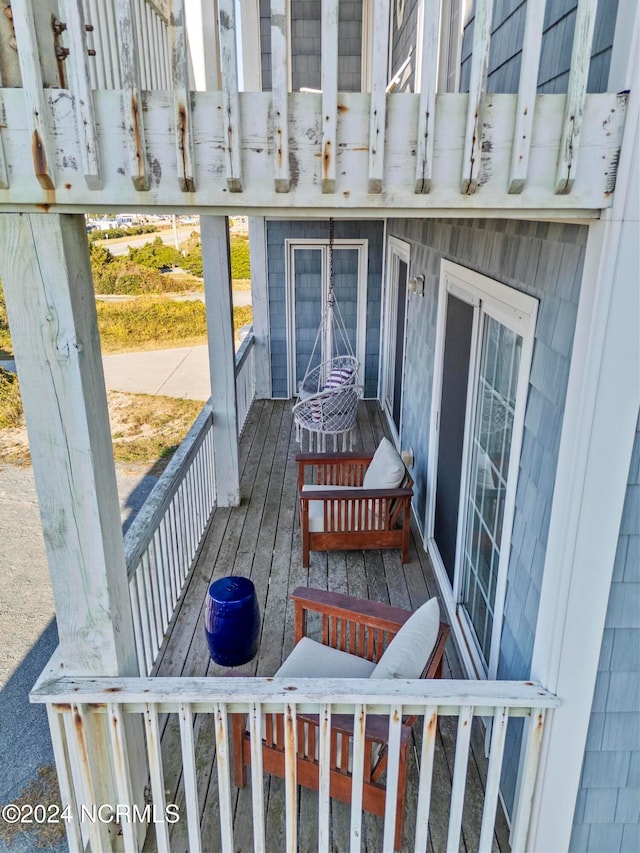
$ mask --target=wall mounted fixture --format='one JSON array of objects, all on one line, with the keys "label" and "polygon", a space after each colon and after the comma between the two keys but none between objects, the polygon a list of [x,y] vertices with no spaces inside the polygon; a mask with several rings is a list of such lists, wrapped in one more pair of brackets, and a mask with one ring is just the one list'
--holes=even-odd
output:
[{"label": "wall mounted fixture", "polygon": [[424,287],[425,279],[424,275],[418,275],[410,279],[409,284],[409,291],[416,294],[420,296],[424,296]]}]

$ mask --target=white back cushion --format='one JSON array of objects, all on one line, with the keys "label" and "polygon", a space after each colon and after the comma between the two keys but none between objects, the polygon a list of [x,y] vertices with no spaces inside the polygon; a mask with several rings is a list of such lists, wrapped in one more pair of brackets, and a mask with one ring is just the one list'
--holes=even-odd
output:
[{"label": "white back cushion", "polygon": [[416,679],[420,677],[434,648],[438,636],[440,616],[437,598],[432,598],[415,611],[400,629],[383,654],[370,676],[372,678],[397,678]]},{"label": "white back cushion", "polygon": [[391,442],[385,436],[380,443],[371,462],[368,467],[363,479],[363,488],[370,489],[393,489],[399,487],[405,474],[405,467],[399,454]]}]

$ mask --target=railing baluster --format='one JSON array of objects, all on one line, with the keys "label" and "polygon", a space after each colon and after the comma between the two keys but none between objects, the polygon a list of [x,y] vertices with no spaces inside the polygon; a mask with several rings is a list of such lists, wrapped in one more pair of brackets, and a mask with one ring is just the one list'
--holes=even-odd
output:
[{"label": "railing baluster", "polygon": [[415,188],[415,193],[428,193],[431,188],[435,127],[435,114],[438,61],[438,46],[440,31],[440,3],[424,2],[421,7],[423,16],[419,98],[418,115],[417,154]]},{"label": "railing baluster", "polygon": [[114,88],[118,89],[122,88],[122,84],[117,39],[117,29],[113,4],[113,0],[106,0],[105,4],[107,20],[107,30],[104,37],[103,48],[105,52],[105,56],[110,68]]},{"label": "railing baluster", "polygon": [[[154,656],[152,650],[151,633],[149,615],[149,604],[146,597],[145,584],[143,572],[137,572],[134,578],[136,585],[137,598],[140,603],[140,620],[141,624],[144,650],[144,662],[146,674],[150,672],[153,666]],[[142,662],[139,662],[142,667]]]},{"label": "railing baluster", "polygon": [[[162,758],[161,741],[157,710],[154,704],[148,703],[145,707],[144,717],[151,792],[154,805],[157,811],[164,815],[166,806],[165,789]],[[157,849],[158,853],[169,853],[170,847],[168,824],[164,819],[154,823]]]},{"label": "railing baluster", "polygon": [[331,708],[330,704],[324,704],[320,712],[319,767],[318,812],[318,850],[330,850],[329,837],[330,768],[331,746]]},{"label": "railing baluster", "polygon": [[70,812],[70,818],[64,821],[70,853],[80,853],[84,848],[82,838],[72,775],[69,765],[68,746],[65,731],[63,716],[48,702],[47,707],[47,713],[57,775],[60,794],[60,801],[63,813]]},{"label": "railing baluster", "polygon": [[475,17],[466,125],[461,178],[461,194],[474,194],[478,187],[481,157],[482,131],[489,55],[493,0],[477,0]]},{"label": "railing baluster", "polygon": [[[362,809],[365,744],[366,712],[364,705],[358,704],[354,711],[353,722],[354,726],[353,745],[352,774],[350,833],[350,847],[351,853],[359,853],[362,845]],[[342,735],[345,740],[347,735]]]},{"label": "railing baluster", "polygon": [[284,722],[285,730],[284,734],[285,748],[285,826],[286,850],[291,851],[297,850],[297,749],[296,724],[296,708],[294,703],[286,702],[284,709]]},{"label": "railing baluster", "polygon": [[374,0],[373,9],[373,37],[369,134],[369,160],[368,193],[382,193],[385,142],[386,98],[389,33],[389,18],[390,4],[389,0]]},{"label": "railing baluster", "polygon": [[382,848],[385,852],[393,853],[396,824],[399,775],[399,769],[402,726],[402,706],[397,704],[390,707],[389,714],[388,759],[386,779],[386,791],[384,821],[384,830]]},{"label": "railing baluster", "polygon": [[196,853],[201,850],[199,806],[197,787],[197,779],[193,725],[193,714],[189,703],[181,703],[179,709],[180,736],[181,742],[184,788],[188,830],[189,846],[191,853]]},{"label": "railing baluster", "polygon": [[418,799],[419,807],[416,814],[416,827],[414,847],[414,853],[427,853],[428,832],[435,748],[437,730],[438,710],[425,706],[421,754],[419,770],[419,776]]},{"label": "railing baluster", "polygon": [[143,114],[140,91],[141,87],[138,59],[142,55],[135,45],[136,22],[132,13],[132,3],[136,0],[115,0],[115,5],[123,94],[123,112],[128,152],[128,162],[129,174],[136,190],[145,191],[149,189]]},{"label": "railing baluster", "polygon": [[336,189],[337,158],[338,72],[338,0],[323,0],[321,16],[321,55],[322,121],[322,155],[321,159],[322,171],[322,193],[335,193]]},{"label": "railing baluster", "polygon": [[[114,768],[115,786],[119,804],[123,804],[132,807],[134,800],[132,791],[131,776],[124,717],[121,704],[111,703],[107,707],[109,723],[109,730]],[[124,847],[128,851],[138,851],[138,847],[135,821],[123,819],[121,825]]]},{"label": "railing baluster", "polygon": [[450,809],[450,814],[447,841],[447,853],[458,853],[461,832],[467,768],[473,715],[473,707],[465,707],[461,709],[458,721]]},{"label": "railing baluster", "polygon": [[249,721],[251,752],[251,777],[253,820],[253,840],[255,853],[266,853],[266,842],[264,812],[263,769],[262,752],[262,711],[259,703],[252,703],[249,712]]},{"label": "railing baluster", "polygon": [[218,10],[223,102],[223,134],[225,141],[225,155],[227,174],[227,185],[230,192],[242,192],[241,151],[240,147],[241,133],[237,64],[237,56],[235,36],[235,11],[234,0],[218,0]]},{"label": "railing baluster", "polygon": [[545,711],[542,707],[532,711],[530,718],[525,722],[525,732],[526,744],[519,769],[519,782],[517,794],[517,800],[514,806],[510,843],[513,850],[525,849],[527,832],[529,826],[534,788],[535,784],[545,718]]},{"label": "railing baluster", "polygon": [[102,18],[102,9],[99,9],[98,0],[88,0],[89,12],[89,20],[94,29],[94,41],[96,52],[94,69],[96,78],[95,88],[100,89],[104,89],[108,88],[106,75],[105,54],[104,46],[106,42],[106,35]]},{"label": "railing baluster", "polygon": [[219,815],[222,847],[223,853],[232,853],[234,848],[233,839],[233,818],[231,804],[230,769],[228,749],[228,733],[226,704],[221,702],[216,702],[214,711],[215,717],[216,749],[216,759],[218,775]]},{"label": "railing baluster", "polygon": [[274,151],[274,179],[276,192],[286,193],[290,190],[288,109],[289,91],[289,64],[288,25],[289,3],[285,0],[271,0],[271,59]]},{"label": "railing baluster", "polygon": [[140,675],[146,675],[149,671],[146,665],[145,647],[144,644],[141,619],[141,603],[138,594],[136,577],[132,577],[129,581],[130,603],[131,603],[132,615],[134,626],[134,635],[136,646],[137,657],[140,671]]},{"label": "railing baluster", "polygon": [[499,707],[494,712],[489,761],[485,790],[482,823],[479,845],[479,850],[486,850],[491,848],[498,799],[508,717],[508,707]]}]

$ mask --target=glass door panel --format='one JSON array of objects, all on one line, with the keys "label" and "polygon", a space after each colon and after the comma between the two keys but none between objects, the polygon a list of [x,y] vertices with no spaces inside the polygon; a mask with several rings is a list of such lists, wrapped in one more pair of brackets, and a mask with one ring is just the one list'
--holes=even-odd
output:
[{"label": "glass door panel", "polygon": [[474,630],[479,649],[485,661],[489,660],[491,643],[508,472],[513,432],[516,393],[523,338],[487,314],[483,316],[482,343],[471,448],[471,466],[466,508],[466,529],[462,559],[461,603]]},{"label": "glass door panel", "polygon": [[[295,357],[295,388],[302,380],[307,370],[321,319],[323,307],[323,248],[294,247],[292,256],[295,302],[295,333],[294,337]],[[321,348],[317,348],[312,368],[320,362]]]}]

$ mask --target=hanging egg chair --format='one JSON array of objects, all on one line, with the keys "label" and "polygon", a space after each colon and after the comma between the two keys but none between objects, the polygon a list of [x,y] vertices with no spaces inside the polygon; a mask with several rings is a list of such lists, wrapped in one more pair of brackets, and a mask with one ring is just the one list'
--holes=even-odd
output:
[{"label": "hanging egg chair", "polygon": [[[309,451],[324,452],[327,448],[327,436],[333,436],[333,451],[338,450],[338,444],[342,438],[342,450],[346,450],[347,438],[350,450],[353,445],[353,435],[357,414],[357,402],[362,395],[363,387],[356,384],[360,364],[353,351],[334,291],[333,264],[334,222],[331,218],[329,226],[328,279],[328,295],[305,374],[298,388],[298,399],[293,408],[297,440],[302,446],[304,430],[309,433]],[[330,357],[317,363],[324,342]]]}]

